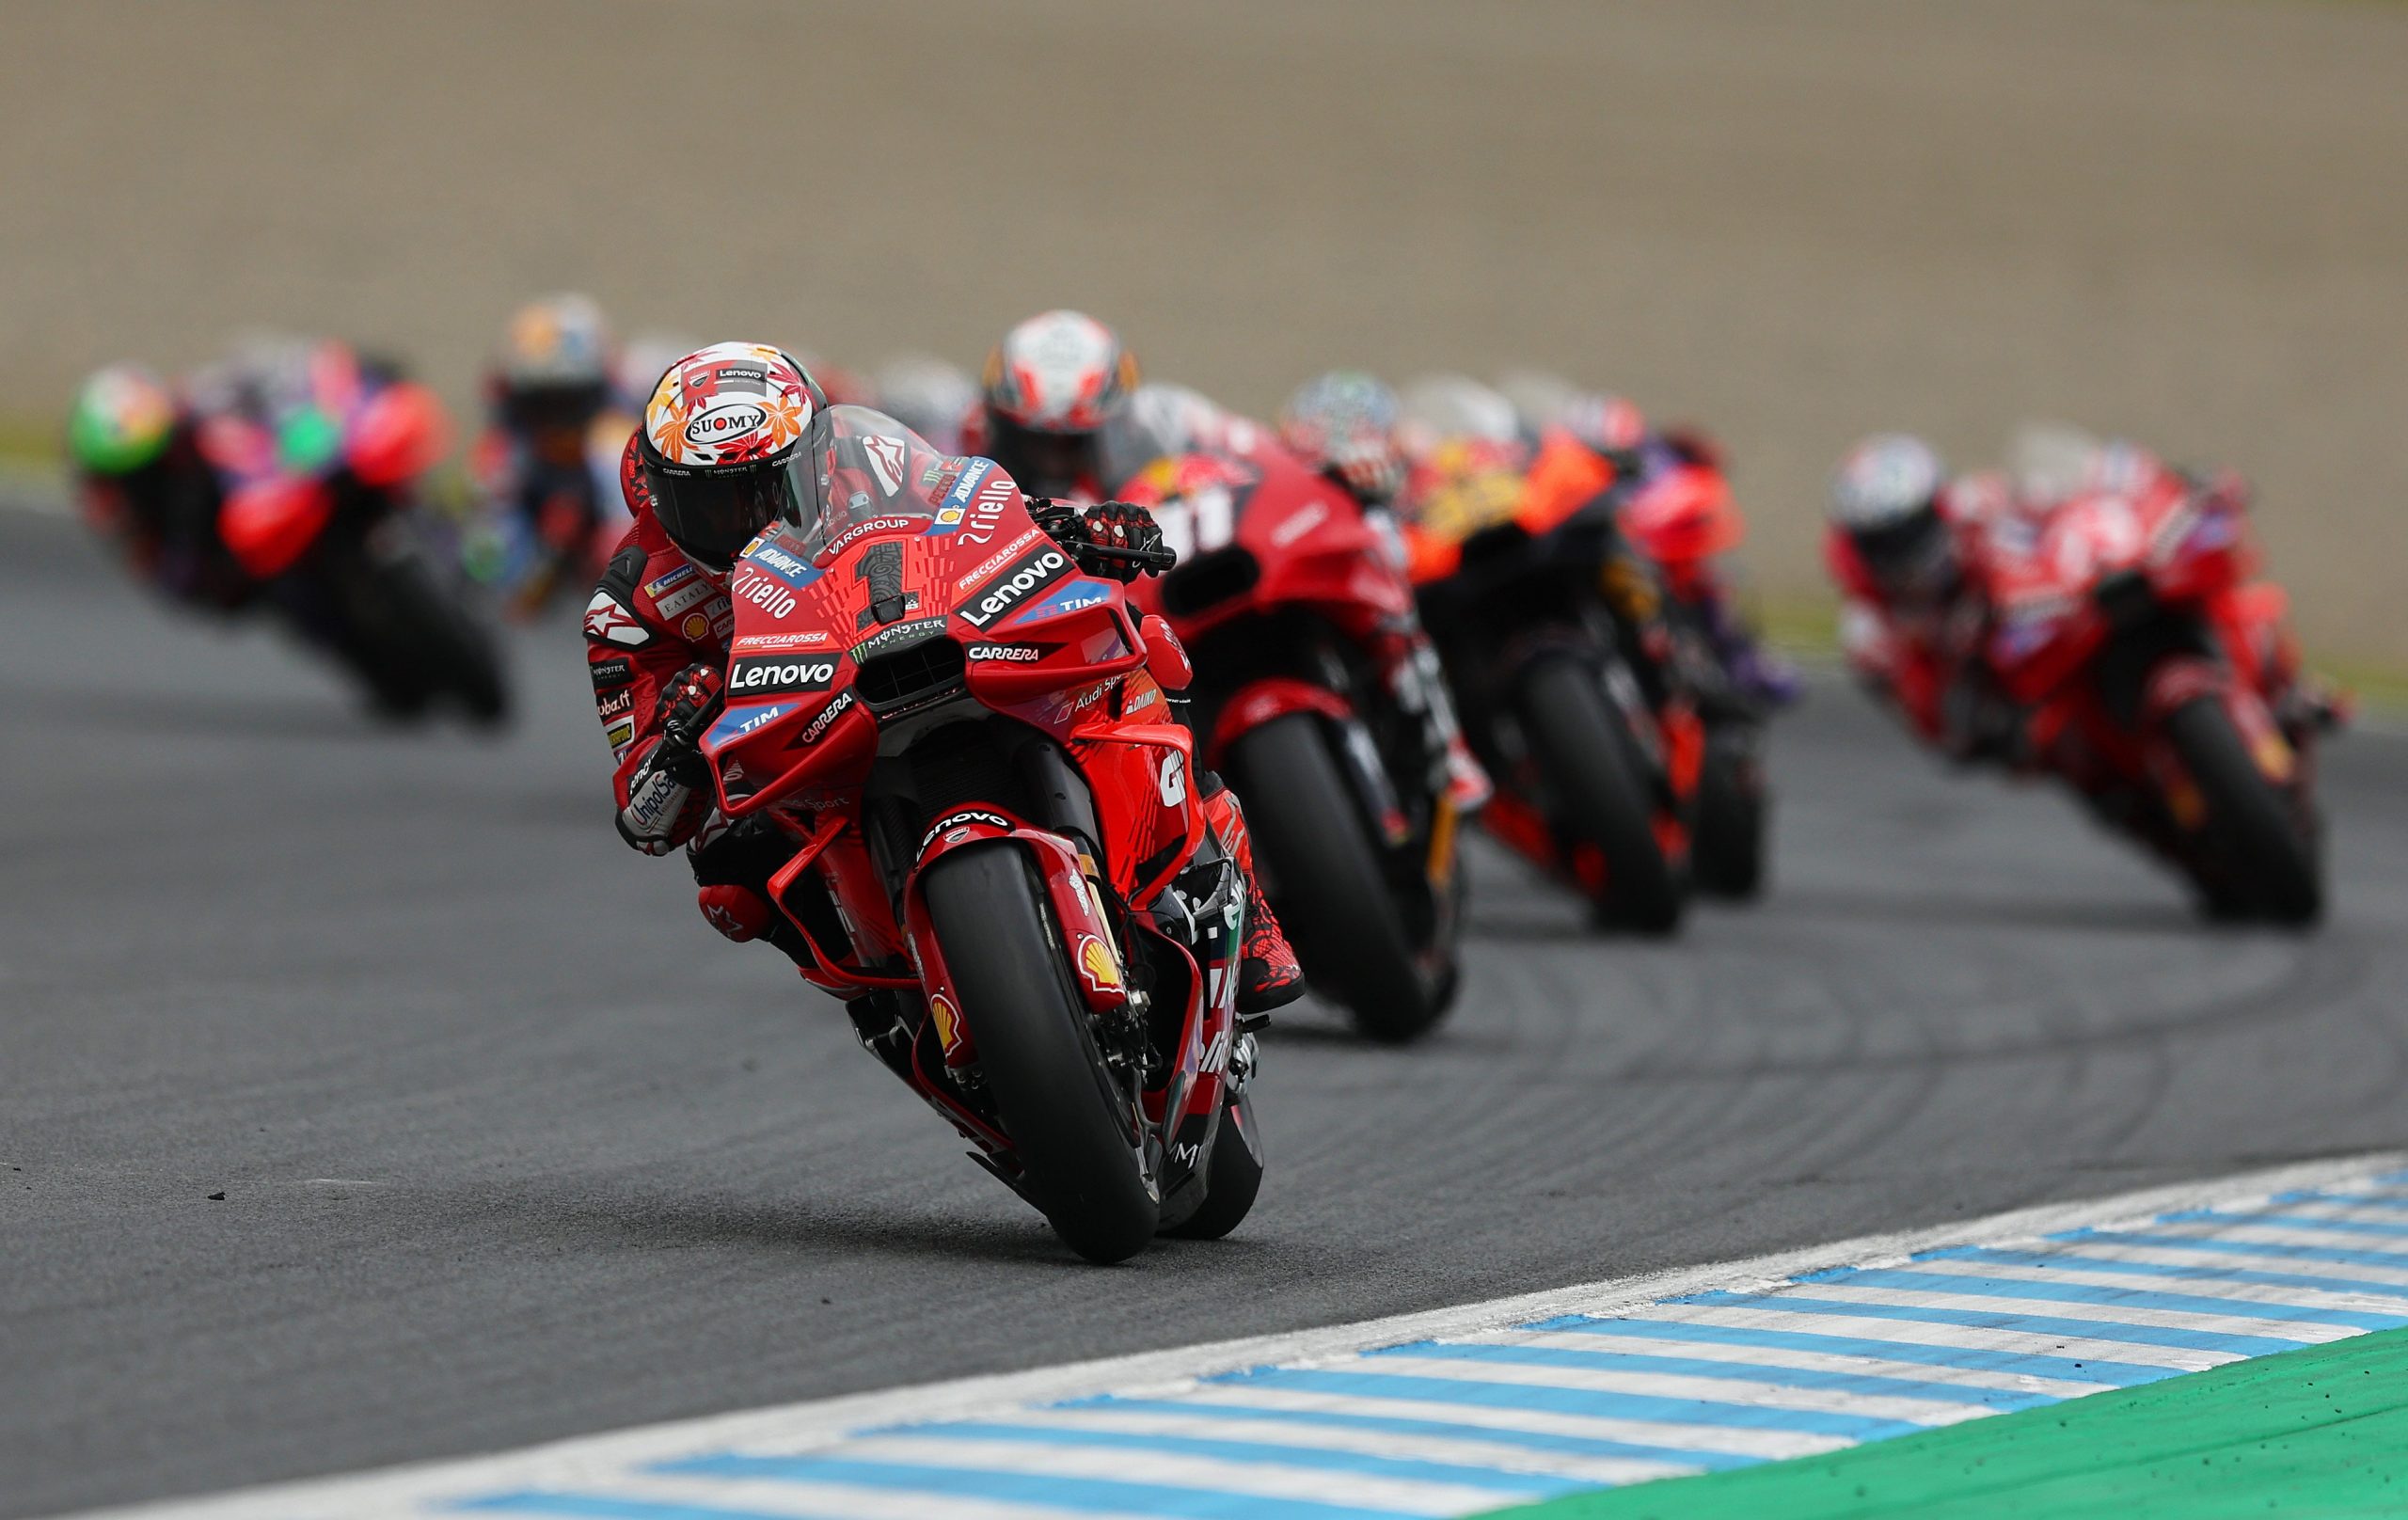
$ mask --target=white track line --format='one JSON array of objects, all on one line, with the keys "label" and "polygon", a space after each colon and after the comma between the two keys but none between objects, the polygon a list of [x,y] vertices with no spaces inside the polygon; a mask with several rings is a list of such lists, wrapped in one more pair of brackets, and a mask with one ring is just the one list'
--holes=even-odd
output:
[{"label": "white track line", "polygon": [[[1281,1414],[1441,1422],[1471,1440],[1481,1431],[1658,1448],[1649,1469],[1681,1465],[1672,1451],[1780,1457],[1849,1443],[1797,1431],[1673,1425],[1481,1403],[1392,1399],[1234,1383],[1197,1387],[1196,1379],[1255,1367],[1315,1368],[1375,1348],[1524,1329],[1559,1315],[1620,1316],[1662,1322],[1696,1321],[1845,1336],[1861,1342],[1995,1350],[2181,1370],[2222,1365],[2230,1355],[2110,1340],[1745,1307],[1663,1304],[1664,1299],[1717,1290],[1759,1293],[1804,1274],[1838,1267],[1904,1266],[1912,1254],[1965,1243],[2061,1249],[2042,1236],[2086,1227],[2141,1227],[2163,1213],[2215,1205],[2226,1228],[2276,1195],[2396,1171],[2408,1158],[2389,1153],[2277,1168],[1697,1267],[1592,1283],[1429,1312],[629,1429],[514,1451],[108,1512],[185,1520],[267,1520],[426,1514],[469,1496],[544,1489],[695,1503],[707,1492],[721,1505],[775,1512],[927,1515],[937,1520],[1025,1520],[1052,1510],[1039,1500],[927,1496],[828,1480],[700,1480],[642,1468],[698,1453],[752,1450],[789,1457],[859,1447],[990,1470],[1063,1474],[1066,1463],[1134,1479],[1224,1480],[1299,1495],[1336,1480],[1360,1495],[1373,1482],[1410,1512],[1463,1497],[1448,1483],[1254,1465],[1233,1478],[1216,1458],[1056,1448],[906,1434],[891,1427],[974,1418],[1021,1423],[1040,1414],[1026,1407],[1108,1393],[1130,1399],[1178,1397],[1186,1404],[1275,1419]],[[1795,1285],[1798,1295],[1991,1307],[2003,1315],[2140,1320],[2141,1311],[2035,1300],[1858,1290],[1822,1282]],[[1865,1409],[1864,1395],[1684,1377],[1655,1384],[1728,1404],[1778,1397],[1814,1410]],[[1541,1393],[1560,1385],[1549,1368],[1455,1360],[1447,1375],[1520,1385]],[[2221,1327],[2305,1340],[2340,1332],[2338,1327],[2236,1315],[2204,1317]],[[1347,1362],[1351,1372],[1402,1371],[1403,1355]],[[1291,1443],[1311,1445],[1315,1425],[1299,1418],[1287,1432]],[[1769,1350],[1759,1361],[1806,1369],[1797,1353]],[[1331,1438],[1319,1450],[1370,1452],[1358,1440]],[[1898,1375],[1966,1383],[1940,1367]],[[1582,1337],[1584,1349],[1612,1352],[1615,1337]],[[2219,1221],[2149,1230],[2213,1233]],[[1544,1455],[1520,1471],[1562,1471]],[[1710,1357],[1712,1348],[1683,1344],[1679,1354]],[[1231,1429],[1221,1439],[1260,1440]]]}]

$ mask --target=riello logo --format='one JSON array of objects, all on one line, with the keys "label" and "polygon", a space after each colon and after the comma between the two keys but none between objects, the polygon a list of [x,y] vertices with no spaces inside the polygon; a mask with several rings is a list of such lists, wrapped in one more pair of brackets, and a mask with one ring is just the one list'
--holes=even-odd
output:
[{"label": "riello logo", "polygon": [[708,444],[758,430],[767,422],[767,414],[761,407],[749,404],[737,404],[715,408],[692,419],[683,430],[686,440],[696,445]]}]

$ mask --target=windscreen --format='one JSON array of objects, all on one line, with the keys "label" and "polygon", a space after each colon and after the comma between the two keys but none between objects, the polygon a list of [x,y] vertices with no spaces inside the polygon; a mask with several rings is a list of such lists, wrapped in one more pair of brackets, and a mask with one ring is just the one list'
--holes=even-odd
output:
[{"label": "windscreen", "polygon": [[939,452],[905,425],[874,409],[856,405],[836,405],[823,409],[809,426],[800,458],[810,461],[804,475],[809,493],[801,506],[804,545],[813,557],[848,530],[880,518],[931,520],[936,513],[935,499],[951,483],[953,460]]}]

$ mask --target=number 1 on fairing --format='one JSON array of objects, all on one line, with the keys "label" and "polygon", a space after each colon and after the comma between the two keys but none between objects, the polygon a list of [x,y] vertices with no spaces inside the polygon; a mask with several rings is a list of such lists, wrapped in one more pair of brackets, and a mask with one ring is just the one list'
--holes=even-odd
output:
[{"label": "number 1 on fairing", "polygon": [[1235,499],[1226,486],[1208,486],[1164,502],[1152,511],[1165,543],[1182,562],[1198,552],[1207,552],[1228,546],[1234,537]]}]

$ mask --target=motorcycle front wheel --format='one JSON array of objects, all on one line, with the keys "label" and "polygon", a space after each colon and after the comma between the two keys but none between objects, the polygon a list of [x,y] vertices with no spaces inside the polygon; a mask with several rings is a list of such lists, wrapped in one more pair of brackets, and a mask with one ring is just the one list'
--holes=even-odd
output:
[{"label": "motorcycle front wheel", "polygon": [[1295,948],[1310,984],[1348,1007],[1360,1032],[1381,1042],[1401,1043],[1426,1034],[1445,1013],[1452,978],[1425,977],[1393,889],[1386,878],[1362,804],[1355,799],[1319,717],[1294,712],[1264,723],[1231,743],[1229,765],[1244,804],[1257,859],[1266,869],[1282,928]]},{"label": "motorcycle front wheel", "polygon": [[1022,1164],[1027,1193],[1066,1244],[1090,1261],[1111,1264],[1139,1253],[1156,1233],[1160,1200],[1136,1108],[1105,1061],[1038,879],[1022,850],[1007,844],[958,849],[928,867],[921,887],[1000,1121]]},{"label": "motorcycle front wheel", "polygon": [[2223,879],[2205,884],[2211,904],[2220,899],[2253,909],[2258,917],[2282,925],[2305,927],[2321,919],[2324,895],[2321,861],[2313,829],[2284,791],[2265,778],[2221,703],[2204,696],[2177,708],[2164,720],[2164,735],[2198,790],[2205,808],[2203,844]]},{"label": "motorcycle front wheel", "polygon": [[1595,907],[1600,919],[1657,936],[1673,932],[1685,913],[1688,893],[1685,864],[1668,857],[1656,833],[1644,754],[1594,673],[1578,659],[1559,656],[1535,661],[1520,677],[1517,709],[1523,735],[1548,797],[1550,819],[1571,843],[1593,845],[1604,858],[1607,879]]},{"label": "motorcycle front wheel", "polygon": [[1761,766],[1753,752],[1752,736],[1745,743],[1732,742],[1728,736],[1709,734],[1700,779],[1692,863],[1698,887],[1719,897],[1736,900],[1752,899],[1761,894],[1764,882],[1769,809]]}]

